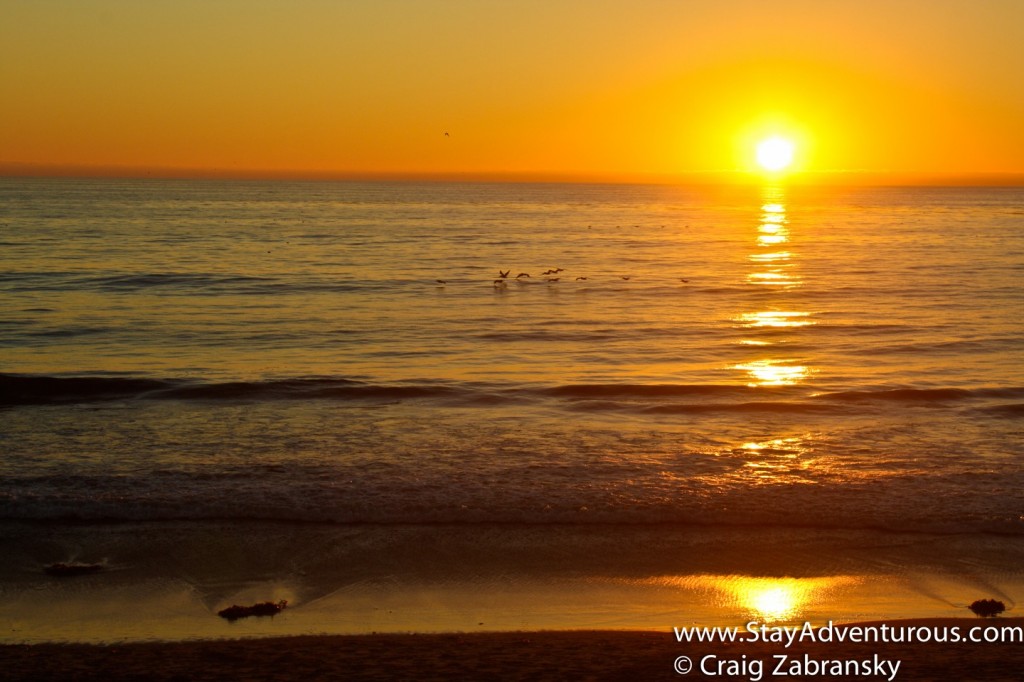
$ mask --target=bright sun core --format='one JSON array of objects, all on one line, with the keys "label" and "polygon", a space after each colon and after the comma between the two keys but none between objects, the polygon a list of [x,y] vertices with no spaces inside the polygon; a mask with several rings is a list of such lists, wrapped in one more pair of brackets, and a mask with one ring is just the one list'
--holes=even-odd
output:
[{"label": "bright sun core", "polygon": [[756,153],[758,162],[766,171],[781,171],[788,167],[793,160],[794,145],[788,140],[776,136],[765,139],[758,144]]}]

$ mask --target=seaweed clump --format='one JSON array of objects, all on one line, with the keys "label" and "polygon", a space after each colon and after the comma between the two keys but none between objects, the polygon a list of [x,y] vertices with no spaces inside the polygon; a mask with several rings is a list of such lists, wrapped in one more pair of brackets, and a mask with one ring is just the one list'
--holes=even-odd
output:
[{"label": "seaweed clump", "polygon": [[972,602],[968,607],[972,612],[981,617],[993,617],[1005,611],[1006,608],[1004,602],[991,599],[983,599]]},{"label": "seaweed clump", "polygon": [[52,576],[63,577],[67,577],[90,574],[103,570],[103,564],[83,563],[73,562],[69,563],[59,562],[48,565],[44,569],[45,573]]},{"label": "seaweed clump", "polygon": [[270,602],[259,603],[249,606],[244,606],[234,605],[218,612],[219,616],[233,622],[236,620],[252,616],[273,616],[287,607],[287,600],[282,600],[276,603]]}]

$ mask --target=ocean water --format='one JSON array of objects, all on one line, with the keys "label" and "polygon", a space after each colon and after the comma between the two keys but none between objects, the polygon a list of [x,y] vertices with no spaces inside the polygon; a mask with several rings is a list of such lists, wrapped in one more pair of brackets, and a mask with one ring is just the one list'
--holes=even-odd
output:
[{"label": "ocean water", "polygon": [[[587,538],[591,558],[609,553],[603,538],[660,534],[654,545],[683,534],[812,530],[854,537],[864,533],[990,534],[1024,538],[1024,188],[685,187],[633,185],[255,182],[1,179],[0,200],[0,520],[8,529],[7,581],[36,570],[41,563],[90,556],[82,527],[132,529],[92,553],[117,564],[131,538],[227,523],[266,529],[313,524],[343,544],[361,530],[419,539],[402,545],[403,557],[438,544],[437,527],[471,539],[480,528],[499,529],[495,552],[515,543],[502,533],[527,533],[555,564],[568,531]],[[640,566],[645,543],[617,543]],[[166,560],[183,545],[150,547]],[[391,574],[378,566],[357,579]],[[270,574],[291,565],[280,556]]]}]

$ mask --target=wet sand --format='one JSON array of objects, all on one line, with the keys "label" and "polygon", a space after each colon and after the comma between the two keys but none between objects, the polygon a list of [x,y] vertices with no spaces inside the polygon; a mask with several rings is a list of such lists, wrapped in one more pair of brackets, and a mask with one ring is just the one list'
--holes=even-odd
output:
[{"label": "wet sand", "polygon": [[[1006,643],[798,643],[789,648],[777,643],[680,644],[672,632],[610,631],[495,632],[491,633],[324,636],[96,645],[70,644],[0,645],[0,669],[5,680],[259,680],[287,682],[293,680],[569,680],[758,680],[750,664],[759,660],[763,666],[760,679],[983,680],[1019,680],[1024,666],[1024,642]],[[771,674],[779,655],[785,654],[787,664],[804,659],[858,661],[882,660],[900,663],[896,676],[874,669],[854,675],[813,674],[777,676]],[[972,619],[937,619],[887,622],[890,627],[926,626],[936,628],[959,626],[964,633],[972,627],[1024,628],[1024,618]],[[713,653],[720,662],[746,662],[747,670],[708,675],[699,669],[701,659]],[[674,661],[685,654],[697,667],[684,676],[674,671]]]}]

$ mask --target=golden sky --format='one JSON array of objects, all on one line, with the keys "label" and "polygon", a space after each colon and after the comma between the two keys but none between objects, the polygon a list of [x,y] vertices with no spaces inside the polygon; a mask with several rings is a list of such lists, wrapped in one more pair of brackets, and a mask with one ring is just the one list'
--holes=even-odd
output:
[{"label": "golden sky", "polygon": [[795,170],[918,173],[1024,173],[1024,0],[1009,0],[146,0],[0,0],[0,171],[14,173],[35,167],[185,169],[205,172],[467,174],[634,177],[752,169],[756,141],[773,133],[795,141]]}]

